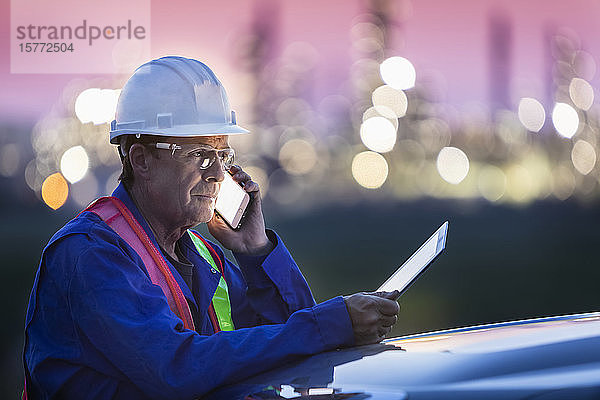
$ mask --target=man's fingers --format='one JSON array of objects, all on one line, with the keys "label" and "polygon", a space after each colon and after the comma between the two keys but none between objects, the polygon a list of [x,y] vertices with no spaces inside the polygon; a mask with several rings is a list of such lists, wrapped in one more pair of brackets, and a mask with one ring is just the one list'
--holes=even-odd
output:
[{"label": "man's fingers", "polygon": [[380,298],[377,303],[377,307],[379,312],[384,315],[389,316],[395,315],[399,313],[400,308],[399,304],[395,301],[382,298]]},{"label": "man's fingers", "polygon": [[375,343],[382,340],[391,330],[393,325],[397,322],[397,314],[399,310],[399,304],[395,301],[384,297],[389,295],[394,296],[393,292],[376,294],[370,293],[360,293],[344,297],[351,320],[355,336],[356,344],[362,344]]},{"label": "man's fingers", "polygon": [[232,165],[229,170],[232,174],[232,178],[237,182],[243,184],[244,190],[247,192],[255,192],[259,190],[259,185],[251,179],[250,175],[243,171],[241,167],[236,165]]},{"label": "man's fingers", "polygon": [[400,296],[400,292],[401,291],[395,290],[391,292],[385,291],[375,292],[369,293],[372,295],[383,298],[396,301]]},{"label": "man's fingers", "polygon": [[381,327],[379,328],[378,329],[378,334],[379,338],[383,339],[391,330],[391,327]]},{"label": "man's fingers", "polygon": [[218,229],[230,229],[229,227],[221,216],[216,212],[215,212],[212,217],[210,221],[208,221],[207,225]]},{"label": "man's fingers", "polygon": [[229,167],[229,172],[233,175],[235,175],[238,171],[242,171],[242,168],[238,165],[231,165],[230,169]]},{"label": "man's fingers", "polygon": [[255,182],[250,180],[245,183],[244,190],[247,192],[255,192],[259,190],[259,185]]},{"label": "man's fingers", "polygon": [[384,327],[392,327],[397,321],[397,316],[395,315],[391,316],[382,316],[379,318],[380,324]]},{"label": "man's fingers", "polygon": [[251,180],[250,176],[245,172],[241,170],[239,170],[239,171],[233,174],[232,176],[235,181],[239,183],[244,183],[244,184]]}]

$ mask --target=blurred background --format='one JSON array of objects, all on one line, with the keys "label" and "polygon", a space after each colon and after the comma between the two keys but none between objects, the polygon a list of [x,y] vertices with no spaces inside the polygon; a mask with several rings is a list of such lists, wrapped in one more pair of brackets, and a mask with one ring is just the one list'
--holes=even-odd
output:
[{"label": "blurred background", "polygon": [[[402,311],[395,335],[506,320],[600,310],[598,255],[600,212],[600,106],[595,94],[600,84],[599,0],[539,1],[462,0],[450,2],[427,0],[347,0],[288,2],[272,0],[201,2],[177,0],[170,2],[151,1],[151,57],[181,55],[201,60],[211,66],[226,87],[239,124],[254,133],[230,139],[240,163],[261,185],[267,224],[284,237],[319,301],[336,295],[376,289],[445,219],[450,222],[446,251],[423,277],[401,298]],[[121,168],[116,149],[108,143],[108,132],[119,91],[135,67],[146,61],[133,49],[124,57],[111,57],[122,74],[11,74],[7,56],[0,61],[0,256],[2,260],[2,300],[6,310],[1,328],[1,398],[15,398],[22,388],[21,351],[25,310],[42,249],[52,234],[96,197],[113,192]],[[1,0],[0,47],[8,55],[10,39],[10,0]]]}]

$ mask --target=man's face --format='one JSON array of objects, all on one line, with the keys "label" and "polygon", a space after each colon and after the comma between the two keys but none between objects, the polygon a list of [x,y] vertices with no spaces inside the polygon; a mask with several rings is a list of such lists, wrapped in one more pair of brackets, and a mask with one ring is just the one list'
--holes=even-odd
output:
[{"label": "man's face", "polygon": [[213,216],[216,198],[225,172],[221,161],[218,157],[211,166],[206,169],[201,169],[193,156],[187,156],[192,150],[210,147],[217,149],[228,149],[228,136],[212,136],[208,137],[188,138],[161,138],[158,142],[178,145],[184,148],[176,151],[173,158],[169,149],[157,149],[158,158],[153,158],[153,167],[149,184],[150,194],[156,203],[154,208],[155,216],[169,223],[188,228],[209,221]]}]

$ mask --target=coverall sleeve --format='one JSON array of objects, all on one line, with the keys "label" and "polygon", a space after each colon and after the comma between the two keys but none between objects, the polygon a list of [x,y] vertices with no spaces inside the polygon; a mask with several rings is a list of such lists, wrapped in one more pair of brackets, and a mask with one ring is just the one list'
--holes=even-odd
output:
[{"label": "coverall sleeve", "polygon": [[196,398],[221,385],[237,381],[302,356],[353,344],[352,328],[343,299],[339,297],[293,313],[285,324],[266,325],[203,336],[183,328],[182,321],[172,313],[159,287],[152,284],[141,267],[141,260],[132,259],[120,246],[91,239],[89,245],[78,255],[68,287],[67,300],[82,342],[99,352],[115,369],[107,371],[117,378],[129,380],[150,398],[174,398],[189,399]]},{"label": "coverall sleeve", "polygon": [[235,327],[246,327],[267,324],[283,323],[289,318],[291,314],[301,309],[311,307],[316,304],[306,280],[279,236],[274,231],[267,231],[269,238],[276,247],[266,256],[251,256],[234,253],[239,269],[220,252],[219,256],[226,260],[226,277],[230,290],[230,296]]}]

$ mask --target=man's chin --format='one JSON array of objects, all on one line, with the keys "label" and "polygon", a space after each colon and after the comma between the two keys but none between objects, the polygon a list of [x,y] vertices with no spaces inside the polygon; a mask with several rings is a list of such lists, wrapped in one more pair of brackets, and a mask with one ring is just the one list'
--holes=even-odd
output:
[{"label": "man's chin", "polygon": [[211,221],[215,213],[214,206],[213,209],[212,207],[208,213],[208,211],[204,212],[200,215],[199,216],[200,223],[207,223]]},{"label": "man's chin", "polygon": [[196,204],[195,210],[190,210],[189,216],[193,215],[194,217],[193,219],[196,224],[197,225],[209,222],[212,218],[215,212],[214,203],[208,204],[207,205],[204,201],[205,205],[198,207],[200,204]]}]

